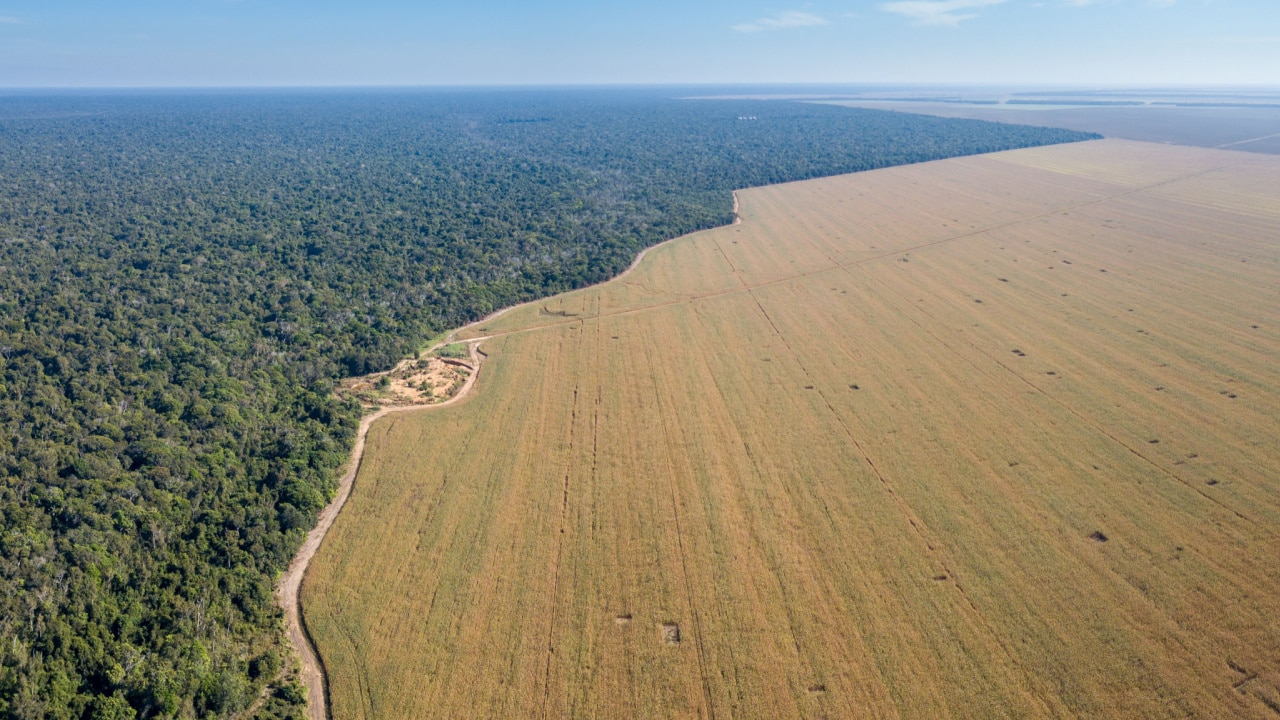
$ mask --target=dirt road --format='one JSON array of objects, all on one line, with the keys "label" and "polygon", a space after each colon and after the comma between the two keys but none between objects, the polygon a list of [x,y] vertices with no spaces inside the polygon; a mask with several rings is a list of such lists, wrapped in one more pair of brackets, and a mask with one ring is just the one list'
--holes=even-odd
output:
[{"label": "dirt road", "polygon": [[[479,375],[483,356],[478,350],[480,340],[474,340],[467,343],[476,371],[470,374],[455,396],[439,404],[383,408],[363,418],[360,423],[347,471],[340,480],[338,491],[333,500],[321,512],[316,526],[312,529],[289,567],[281,576],[276,591],[278,602],[285,611],[288,636],[301,661],[302,669],[301,676],[308,693],[308,715],[313,720],[328,720],[327,682],[322,662],[316,652],[303,620],[299,600],[300,588],[308,566],[349,497],[362,460],[368,431],[373,424],[388,414],[413,411],[428,411],[458,403],[466,398]],[[431,350],[450,342],[453,334],[430,349]]]}]

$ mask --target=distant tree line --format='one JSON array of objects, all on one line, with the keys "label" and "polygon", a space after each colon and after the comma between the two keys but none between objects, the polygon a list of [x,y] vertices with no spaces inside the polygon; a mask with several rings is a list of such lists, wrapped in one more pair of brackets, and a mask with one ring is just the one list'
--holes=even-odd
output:
[{"label": "distant tree line", "polygon": [[1003,149],[1086,139],[1082,133],[795,103],[678,101],[652,91],[29,95],[0,97],[0,649],[0,719],[230,717],[256,705],[257,718],[301,717],[302,692],[277,676],[289,660],[271,587],[332,493],[361,411],[333,396],[336,379],[386,369],[437,333],[503,306],[607,279],[646,245],[731,221],[731,189]]}]

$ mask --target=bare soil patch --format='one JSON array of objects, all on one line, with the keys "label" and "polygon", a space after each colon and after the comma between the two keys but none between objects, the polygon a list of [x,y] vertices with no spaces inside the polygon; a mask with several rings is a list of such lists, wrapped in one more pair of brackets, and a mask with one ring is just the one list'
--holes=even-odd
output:
[{"label": "bare soil patch", "polygon": [[347,380],[340,385],[338,391],[340,396],[357,399],[363,404],[371,406],[389,406],[396,407],[437,404],[454,396],[466,381],[476,371],[474,361],[438,357],[433,355],[403,361],[390,371]]}]

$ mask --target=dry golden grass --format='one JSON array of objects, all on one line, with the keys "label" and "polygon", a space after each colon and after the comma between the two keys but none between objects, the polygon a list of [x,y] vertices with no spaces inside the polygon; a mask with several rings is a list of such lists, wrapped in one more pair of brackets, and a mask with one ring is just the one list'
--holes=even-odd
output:
[{"label": "dry golden grass", "polygon": [[477,330],[489,355],[472,398],[456,408],[386,419],[374,428],[352,498],[318,555],[304,587],[306,618],[329,671],[334,718],[695,718],[1030,717],[1267,718],[1280,709],[1280,158],[1111,141],[952,160],[741,192],[743,224],[704,232],[656,249],[624,280],[518,309]]}]

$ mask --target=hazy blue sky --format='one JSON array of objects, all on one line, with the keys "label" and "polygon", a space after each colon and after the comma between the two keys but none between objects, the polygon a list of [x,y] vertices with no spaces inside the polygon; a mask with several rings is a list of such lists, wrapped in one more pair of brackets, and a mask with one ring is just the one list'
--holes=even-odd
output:
[{"label": "hazy blue sky", "polygon": [[652,0],[648,2],[464,0],[450,2],[395,0],[0,0],[0,86],[376,85],[778,82],[944,82],[1062,84],[1280,84],[1280,0],[815,0],[809,3],[767,0]]}]

